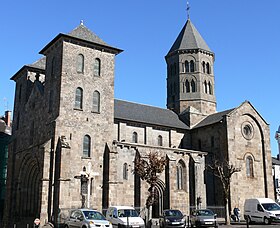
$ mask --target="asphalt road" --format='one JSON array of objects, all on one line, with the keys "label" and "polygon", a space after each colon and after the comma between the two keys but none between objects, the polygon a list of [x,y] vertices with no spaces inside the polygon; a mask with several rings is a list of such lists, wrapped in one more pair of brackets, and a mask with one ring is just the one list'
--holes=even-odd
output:
[{"label": "asphalt road", "polygon": [[272,223],[271,225],[257,224],[250,225],[247,227],[246,223],[242,223],[238,224],[224,225],[220,225],[217,227],[222,228],[261,228],[265,227],[270,228],[280,228],[280,223]]}]

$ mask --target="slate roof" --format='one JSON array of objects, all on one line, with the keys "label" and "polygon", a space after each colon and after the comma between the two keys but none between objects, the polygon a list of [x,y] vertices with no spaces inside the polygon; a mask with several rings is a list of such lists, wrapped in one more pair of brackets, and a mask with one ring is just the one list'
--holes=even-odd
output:
[{"label": "slate roof", "polygon": [[118,54],[123,51],[123,50],[113,47],[104,42],[104,41],[91,31],[85,26],[82,23],[69,33],[68,34],[60,33],[50,42],[38,53],[43,54],[44,54],[47,49],[60,38],[62,37],[65,38],[71,38],[80,41],[84,41],[93,44],[93,45],[98,47],[101,49],[105,50],[109,50],[115,54]]},{"label": "slate roof", "polygon": [[26,69],[26,70],[30,71],[31,70],[35,70],[35,72],[40,71],[38,72],[44,73],[46,65],[46,57],[44,57],[40,59],[31,64],[27,64],[25,65],[13,75],[10,79],[12,80],[16,80],[18,78],[18,74],[22,71]]},{"label": "slate roof", "polygon": [[168,54],[174,51],[179,50],[198,49],[202,49],[204,50],[212,53],[212,52],[198,31],[189,19],[188,19],[178,36],[176,40],[169,51]]},{"label": "slate roof", "polygon": [[135,103],[115,99],[114,102],[114,113],[115,111],[114,117],[115,119],[119,119],[149,124],[168,127],[174,128],[185,129],[189,129],[189,127],[179,119],[177,114],[170,110],[151,106]]},{"label": "slate roof", "polygon": [[272,157],[272,164],[275,165],[279,165],[280,167],[280,160],[276,159],[278,158]]},{"label": "slate roof", "polygon": [[46,57],[43,57],[31,64],[27,64],[26,66],[27,66],[40,69],[45,70],[46,64]]},{"label": "slate roof", "polygon": [[222,120],[224,116],[228,114],[232,111],[235,110],[233,109],[235,108],[231,109],[220,112],[215,113],[208,116],[203,119],[203,120],[193,127],[193,129],[202,127],[216,123]]},{"label": "slate roof", "polygon": [[69,33],[66,35],[70,35],[69,36],[81,39],[92,42],[97,43],[103,45],[109,46],[108,44],[104,42],[104,41],[91,31],[85,26],[82,23],[74,29]]}]

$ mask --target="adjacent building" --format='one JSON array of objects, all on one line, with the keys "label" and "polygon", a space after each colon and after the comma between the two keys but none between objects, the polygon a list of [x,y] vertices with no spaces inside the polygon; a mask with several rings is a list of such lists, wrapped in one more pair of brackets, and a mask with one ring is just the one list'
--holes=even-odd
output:
[{"label": "adjacent building", "polygon": [[10,111],[6,111],[4,116],[0,118],[0,226],[3,218],[4,208],[4,204],[6,196],[6,187],[7,173],[8,153],[8,144],[10,143],[11,139],[11,122],[12,124],[11,117],[11,113]]},{"label": "adjacent building", "polygon": [[134,173],[134,160],[139,157],[145,158],[150,153],[157,153],[168,160],[164,172],[160,174],[155,189],[158,200],[153,206],[153,217],[158,217],[165,208],[177,208],[187,215],[192,207],[222,206],[223,202],[220,183],[205,167],[214,160],[227,160],[232,164],[241,168],[241,172],[235,174],[232,179],[230,197],[231,205],[238,205],[241,209],[246,197],[273,197],[273,192],[269,125],[248,100],[236,107],[223,111],[217,111],[216,106],[214,64],[215,56],[189,18],[165,57],[167,65],[167,109],[120,100],[114,98],[114,80],[115,58],[123,51],[108,44],[91,31],[82,23],[68,34],[60,33],[39,52],[44,56],[33,64],[25,65],[11,78],[16,84],[14,110],[13,140],[9,156],[8,179],[8,190],[5,219],[6,223],[21,225],[33,222],[37,216],[44,223],[48,221],[62,222],[70,208],[85,207],[93,207],[104,212],[111,205],[130,205],[136,207],[145,217],[145,204],[149,186]]}]

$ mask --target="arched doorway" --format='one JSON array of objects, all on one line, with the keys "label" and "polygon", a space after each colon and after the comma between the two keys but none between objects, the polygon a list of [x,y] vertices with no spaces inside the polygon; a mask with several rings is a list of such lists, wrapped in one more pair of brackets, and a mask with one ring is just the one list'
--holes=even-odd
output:
[{"label": "arched doorway", "polygon": [[155,195],[157,198],[156,203],[155,201],[152,207],[152,217],[155,218],[159,218],[160,214],[161,215],[164,208],[164,197],[165,185],[163,181],[159,179],[158,179],[156,183],[155,190]]}]

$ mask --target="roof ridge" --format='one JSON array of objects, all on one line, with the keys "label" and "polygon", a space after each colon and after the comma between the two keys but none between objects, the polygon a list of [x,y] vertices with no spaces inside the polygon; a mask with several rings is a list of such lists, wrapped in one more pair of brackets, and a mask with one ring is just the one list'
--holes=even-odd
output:
[{"label": "roof ridge", "polygon": [[155,106],[148,104],[136,103],[138,102],[124,100],[115,98],[114,100],[120,101],[123,102],[132,103],[133,104],[145,106],[155,108],[166,110],[174,112],[171,110],[166,108]]}]

